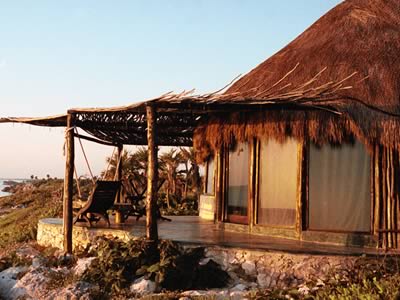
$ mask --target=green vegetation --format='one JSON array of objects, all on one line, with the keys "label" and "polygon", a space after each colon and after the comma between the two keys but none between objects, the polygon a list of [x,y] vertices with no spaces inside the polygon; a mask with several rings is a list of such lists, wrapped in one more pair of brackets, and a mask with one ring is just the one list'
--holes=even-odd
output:
[{"label": "green vegetation", "polygon": [[331,279],[325,285],[311,293],[314,299],[400,299],[400,264],[399,257],[395,257],[375,258],[364,258],[357,261],[357,264],[353,270],[349,271],[348,275],[344,279],[340,279],[333,274]]},{"label": "green vegetation", "polygon": [[99,285],[102,293],[110,293],[118,294],[137,278],[142,277],[153,280],[160,290],[167,290],[171,291],[176,290],[220,288],[227,284],[229,277],[226,272],[222,271],[216,263],[211,260],[204,264],[199,266],[199,262],[204,256],[204,248],[199,248],[184,250],[178,243],[167,240],[162,240],[157,244],[143,239],[133,240],[126,242],[115,239],[98,238],[94,244],[89,247],[90,251],[85,251],[78,255],[84,255],[95,256],[96,260],[92,263],[88,270],[84,273],[82,279]]},{"label": "green vegetation", "polygon": [[[198,215],[198,198],[201,191],[202,182],[199,172],[199,167],[196,162],[194,152],[192,148],[172,148],[168,151],[164,152],[159,155],[159,183],[164,182],[159,190],[159,195],[158,204],[162,214],[171,215]],[[137,193],[130,194],[134,191],[142,191],[147,182],[147,148],[141,147],[132,153],[125,151],[122,154],[120,161],[122,165],[122,172],[124,193],[129,196],[133,196]],[[107,158],[108,168],[102,172],[102,177],[112,180],[114,178],[119,160],[118,155],[114,154],[113,156]],[[134,190],[129,186],[133,184]]]},{"label": "green vegetation", "polygon": [[286,299],[315,299],[319,300],[332,299],[355,299],[376,300],[381,299],[394,300],[400,300],[400,259],[395,256],[391,257],[379,257],[375,258],[369,257],[362,257],[356,261],[356,265],[343,276],[343,274],[329,274],[329,280],[325,281],[309,282],[297,288],[289,289],[275,289],[255,292],[249,299],[277,299],[281,300]]},{"label": "green vegetation", "polygon": [[49,180],[34,180],[30,182],[18,185],[15,189],[15,193],[9,196],[0,198],[0,250],[18,243],[36,239],[37,225],[39,219],[49,217],[60,217],[62,214],[62,188],[63,180],[47,179]]}]

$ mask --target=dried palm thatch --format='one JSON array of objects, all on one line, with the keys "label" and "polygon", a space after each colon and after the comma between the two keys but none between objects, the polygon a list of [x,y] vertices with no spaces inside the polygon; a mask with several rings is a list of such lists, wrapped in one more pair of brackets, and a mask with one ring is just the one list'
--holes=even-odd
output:
[{"label": "dried palm thatch", "polygon": [[[396,0],[349,0],[343,2],[326,14],[292,42],[239,80],[226,91],[225,96],[239,94],[245,99],[258,99],[279,93],[284,96],[276,99],[283,106],[257,112],[247,113],[216,114],[196,129],[194,143],[198,149],[217,148],[224,143],[229,143],[234,139],[238,141],[248,140],[254,137],[270,136],[282,141],[287,135],[302,139],[307,138],[317,143],[331,142],[340,143],[350,138],[356,137],[370,147],[375,143],[381,144],[387,147],[399,149],[400,141],[399,127],[400,95],[400,2]],[[312,97],[313,106],[323,105],[341,113],[340,115],[323,111],[294,109],[286,105],[285,95],[292,96],[297,93],[299,98],[306,92],[323,90],[330,87],[332,92],[330,97]]]}]

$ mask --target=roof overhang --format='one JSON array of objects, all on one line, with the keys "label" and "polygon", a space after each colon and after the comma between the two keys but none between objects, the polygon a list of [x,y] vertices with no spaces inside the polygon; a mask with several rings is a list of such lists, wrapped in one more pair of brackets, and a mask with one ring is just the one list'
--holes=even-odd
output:
[{"label": "roof overhang", "polygon": [[193,91],[185,92],[178,94],[168,93],[154,99],[123,106],[104,108],[76,108],[68,110],[68,114],[38,118],[0,118],[0,123],[12,122],[51,127],[65,127],[67,123],[67,115],[72,113],[75,117],[74,126],[82,129],[93,136],[92,140],[112,145],[121,145],[125,144],[138,145],[147,145],[147,130],[146,107],[150,105],[154,106],[157,114],[156,121],[157,132],[156,143],[161,146],[192,146],[194,130],[200,122],[204,123],[210,115],[219,115],[222,119],[228,112],[293,109],[321,110],[340,115],[346,112],[346,106],[357,104],[362,106],[364,104],[358,100],[345,98],[341,92],[353,88],[344,83],[357,73],[353,73],[338,82],[330,81],[319,86],[314,86],[322,71],[300,86],[288,89],[289,85],[284,85],[284,90],[280,85],[284,84],[285,75],[281,80],[268,89],[229,93],[216,92],[202,95],[193,95]]}]

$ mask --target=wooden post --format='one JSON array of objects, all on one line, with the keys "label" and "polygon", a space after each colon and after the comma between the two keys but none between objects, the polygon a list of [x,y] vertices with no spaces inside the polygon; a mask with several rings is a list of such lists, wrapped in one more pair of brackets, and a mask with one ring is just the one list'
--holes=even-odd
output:
[{"label": "wooden post", "polygon": [[[116,177],[117,181],[123,180],[122,179],[122,174],[123,164],[122,160],[123,150],[123,145],[118,145],[118,155],[117,172]],[[121,195],[122,189],[120,189],[117,195],[117,203],[120,203],[121,201]]]},{"label": "wooden post", "polygon": [[158,180],[157,151],[157,147],[155,139],[156,137],[156,113],[155,108],[153,104],[149,104],[146,106],[147,126],[148,154],[147,186],[146,211],[146,239],[153,241],[158,241],[157,215],[157,185]]},{"label": "wooden post", "polygon": [[252,229],[256,223],[257,216],[257,212],[256,193],[256,185],[259,183],[255,180],[258,179],[257,173],[258,174],[257,162],[258,156],[257,149],[258,143],[256,139],[252,139],[252,140],[248,142],[250,151],[249,162],[250,169],[249,176],[248,200],[248,218],[249,230],[252,231]]},{"label": "wooden post", "polygon": [[74,124],[75,116],[72,114],[68,114],[67,119],[67,124],[65,141],[66,149],[66,162],[64,183],[63,206],[63,232],[64,238],[63,245],[65,253],[72,253],[72,242],[73,218],[72,207],[73,185],[74,163]]},{"label": "wooden post", "polygon": [[[122,164],[123,166],[122,159],[122,155],[123,147],[122,145],[118,145],[117,161],[117,165],[116,167],[117,169],[114,178],[114,180],[121,181],[122,177]],[[115,223],[117,224],[124,223],[124,218],[121,210],[116,210],[115,213]],[[116,203],[121,203],[122,201],[121,202],[122,184],[121,187],[118,192],[116,196]]]}]

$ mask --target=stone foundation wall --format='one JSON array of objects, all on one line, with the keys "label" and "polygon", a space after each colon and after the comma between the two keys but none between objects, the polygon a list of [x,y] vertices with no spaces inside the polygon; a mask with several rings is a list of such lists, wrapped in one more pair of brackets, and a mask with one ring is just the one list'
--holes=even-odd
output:
[{"label": "stone foundation wall", "polygon": [[[80,247],[85,247],[98,236],[102,236],[117,237],[127,242],[130,239],[136,238],[127,231],[115,229],[99,228],[90,228],[90,231],[87,227],[73,226],[73,248]],[[56,247],[62,249],[63,247],[63,232],[62,219],[57,219],[50,218],[39,220],[38,225],[37,240],[38,244],[45,246],[49,246]]]},{"label": "stone foundation wall", "polygon": [[[216,246],[208,246],[205,251],[206,255],[205,261],[211,259],[220,264],[225,271],[227,271],[235,283],[243,286],[247,289],[258,288],[273,288],[277,287],[282,288],[297,287],[302,284],[310,281],[321,282],[327,281],[333,274],[342,278],[347,276],[355,267],[356,260],[360,257],[354,256],[315,255],[284,253],[282,252],[260,251],[232,248],[224,248]],[[73,247],[84,247],[97,236],[104,236],[117,237],[125,241],[136,238],[127,231],[115,229],[109,229],[91,228],[74,226],[73,233]],[[57,247],[61,249],[63,245],[62,224],[62,220],[58,219],[44,219],[39,221],[37,240],[40,245]],[[195,247],[187,244],[185,247]]]},{"label": "stone foundation wall", "polygon": [[214,247],[206,248],[206,256],[220,264],[236,282],[253,282],[255,287],[264,288],[272,288],[277,287],[281,288],[296,287],[303,283],[311,281],[319,282],[323,282],[329,279],[334,273],[337,276],[344,277],[352,270],[358,257],[352,256],[335,256],[294,254],[262,251],[252,251],[237,249],[231,249]]},{"label": "stone foundation wall", "polygon": [[199,205],[199,217],[206,220],[214,220],[215,216],[215,197],[212,195],[208,195],[202,194],[201,196],[200,194]]}]

